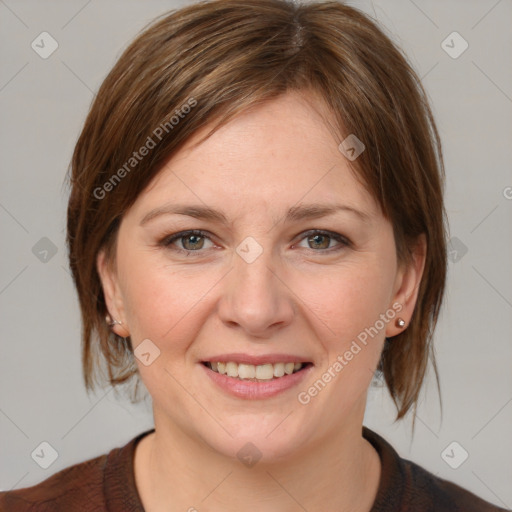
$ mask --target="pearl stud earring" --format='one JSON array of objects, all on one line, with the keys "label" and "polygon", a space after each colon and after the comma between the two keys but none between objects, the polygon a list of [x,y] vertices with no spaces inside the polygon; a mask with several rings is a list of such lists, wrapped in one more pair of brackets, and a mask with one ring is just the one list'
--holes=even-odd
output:
[{"label": "pearl stud earring", "polygon": [[122,322],[116,320],[112,320],[112,318],[108,313],[105,317],[105,319],[109,326],[112,327],[117,324],[120,325],[122,325]]}]

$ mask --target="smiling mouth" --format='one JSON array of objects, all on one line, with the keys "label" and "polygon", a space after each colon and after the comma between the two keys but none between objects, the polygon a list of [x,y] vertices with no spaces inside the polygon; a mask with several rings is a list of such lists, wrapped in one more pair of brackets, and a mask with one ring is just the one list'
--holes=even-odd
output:
[{"label": "smiling mouth", "polygon": [[254,365],[232,362],[213,362],[207,361],[201,363],[211,370],[224,376],[239,380],[257,382],[276,380],[301,371],[313,364],[308,362],[304,363],[295,362]]}]

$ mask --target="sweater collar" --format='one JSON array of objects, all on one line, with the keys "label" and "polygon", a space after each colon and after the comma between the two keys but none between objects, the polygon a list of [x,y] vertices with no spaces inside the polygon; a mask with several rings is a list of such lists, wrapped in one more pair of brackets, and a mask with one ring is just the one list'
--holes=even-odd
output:
[{"label": "sweater collar", "polygon": [[[114,449],[109,452],[104,469],[104,489],[106,505],[109,512],[122,512],[129,510],[135,512],[145,512],[135,484],[134,459],[136,445],[141,439],[155,431],[154,427],[140,434],[135,437],[123,447]],[[379,484],[375,500],[370,512],[383,512],[391,510],[398,511],[403,510],[404,492],[406,473],[404,465],[398,454],[388,442],[375,432],[362,425],[362,436],[374,447],[378,454],[381,462],[381,472]]]},{"label": "sweater collar", "polygon": [[406,475],[405,467],[403,461],[393,447],[383,438],[375,432],[364,426],[362,428],[363,438],[370,442],[377,452],[379,456],[381,464],[381,472],[379,484],[375,500],[370,512],[383,512],[391,510],[398,512],[406,509],[404,502]]}]

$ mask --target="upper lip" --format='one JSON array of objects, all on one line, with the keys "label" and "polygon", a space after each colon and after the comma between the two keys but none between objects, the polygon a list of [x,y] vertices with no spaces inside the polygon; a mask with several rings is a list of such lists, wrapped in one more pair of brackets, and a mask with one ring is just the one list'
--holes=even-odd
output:
[{"label": "upper lip", "polygon": [[299,363],[306,363],[311,361],[303,357],[291,354],[282,354],[284,353],[274,354],[253,355],[242,353],[229,353],[227,354],[223,354],[215,355],[201,361],[204,362],[234,362],[244,364],[256,365],[279,363],[286,363],[290,362]]}]

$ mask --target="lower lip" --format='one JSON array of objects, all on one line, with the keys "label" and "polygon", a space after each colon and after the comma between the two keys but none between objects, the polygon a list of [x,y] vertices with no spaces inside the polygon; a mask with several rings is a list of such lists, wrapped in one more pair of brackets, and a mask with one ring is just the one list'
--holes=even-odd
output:
[{"label": "lower lip", "polygon": [[295,373],[270,380],[258,382],[241,380],[240,379],[226,376],[212,370],[203,364],[199,363],[211,380],[229,394],[239,398],[248,399],[260,399],[272,397],[289,389],[295,386],[301,382],[313,367],[313,364]]}]

